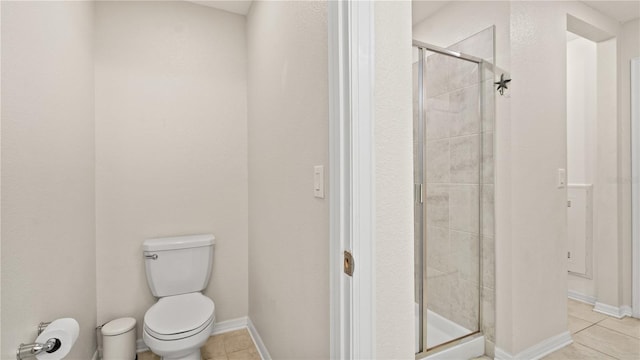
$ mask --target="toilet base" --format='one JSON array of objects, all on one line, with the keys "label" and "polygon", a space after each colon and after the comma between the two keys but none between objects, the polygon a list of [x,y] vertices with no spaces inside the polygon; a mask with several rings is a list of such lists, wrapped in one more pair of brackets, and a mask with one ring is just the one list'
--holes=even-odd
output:
[{"label": "toilet base", "polygon": [[205,329],[204,329],[199,333],[189,337],[177,340],[173,340],[165,341],[157,339],[148,334],[147,330],[143,330],[143,341],[153,353],[160,355],[162,360],[201,360],[201,353],[200,349],[208,340],[215,321],[212,320]]},{"label": "toilet base", "polygon": [[185,356],[181,357],[169,357],[163,356],[162,355],[161,360],[201,360],[201,352],[199,348],[197,350]]}]

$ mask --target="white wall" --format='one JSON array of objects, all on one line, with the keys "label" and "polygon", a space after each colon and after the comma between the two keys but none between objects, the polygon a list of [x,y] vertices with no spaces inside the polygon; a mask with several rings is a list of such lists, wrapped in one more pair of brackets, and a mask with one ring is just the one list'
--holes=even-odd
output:
[{"label": "white wall", "polygon": [[[1,143],[2,145],[2,115],[1,117],[2,109],[2,98],[0,95],[0,160],[1,158],[2,148]],[[2,323],[2,284],[1,280],[2,276],[2,267],[0,263],[0,324]],[[2,256],[1,250],[2,246],[1,236],[2,230],[2,206],[0,206],[0,260]],[[0,204],[2,197],[2,190],[1,161],[0,162]],[[2,326],[0,325],[0,356],[2,353]],[[2,56],[2,46],[0,45],[0,74],[2,70],[1,62]],[[1,30],[2,24],[2,7],[0,4],[0,28]],[[0,43],[1,45],[2,32],[0,31]]]},{"label": "white wall", "polygon": [[617,58],[616,53],[617,39],[613,38],[609,40],[598,43],[597,74],[598,89],[597,120],[597,171],[594,189],[594,207],[596,211],[595,230],[595,248],[597,273],[595,274],[597,302],[617,307],[621,305],[621,240],[619,230],[619,200],[618,196],[619,182],[618,173],[619,169],[618,156],[617,73]]},{"label": "white wall", "polygon": [[496,25],[495,39],[496,61],[499,69],[508,69],[510,54],[509,19],[510,4],[506,1],[453,1],[413,27],[413,37],[419,40],[430,41],[436,45],[445,47],[463,40],[491,26]]},{"label": "white wall", "polygon": [[567,171],[569,184],[593,184],[596,171],[595,167],[596,135],[597,91],[597,69],[596,65],[597,53],[596,43],[586,39],[579,37],[567,42],[567,146],[568,150]]},{"label": "white wall", "polygon": [[[595,297],[598,302],[614,306],[631,306],[631,232],[630,185],[632,181],[630,171],[630,59],[639,56],[640,32],[637,19],[621,26],[618,38],[602,42],[597,45],[598,94],[597,99],[598,119],[598,130],[590,148],[585,150],[597,149],[598,153],[591,161],[595,162],[596,171],[589,182],[595,182],[595,214],[596,222],[595,281],[569,276],[569,289],[586,295]],[[569,167],[570,180],[573,171],[570,163]],[[570,130],[569,135],[570,147],[572,134]],[[585,88],[580,84],[581,92]],[[572,103],[569,97],[568,107]]]},{"label": "white wall", "polygon": [[[597,172],[597,51],[597,44],[582,37],[578,37],[567,42],[567,172],[569,184],[594,184]],[[568,274],[568,290],[591,297],[596,298],[596,288],[594,279]],[[592,260],[592,267],[597,266],[596,262]]]},{"label": "white wall", "polygon": [[2,2],[2,243],[2,345],[0,359],[12,359],[19,344],[35,341],[38,322],[73,316],[80,324],[80,335],[68,359],[90,359],[94,352],[96,313],[94,191],[93,57],[92,53],[93,7],[92,2]]},{"label": "white wall", "polygon": [[566,255],[566,189],[557,189],[557,169],[567,167],[566,141],[566,14],[571,14],[608,32],[616,34],[618,23],[578,2],[512,2],[511,7],[511,62],[513,81],[513,90],[511,94],[511,168],[511,183],[514,189],[520,189],[511,193],[511,216],[501,221],[512,221],[511,265],[512,283],[504,284],[512,289],[512,346],[506,350],[515,354],[544,340],[567,330],[566,313],[567,266]]},{"label": "white wall", "polygon": [[249,315],[274,359],[325,359],[329,357],[329,233],[328,192],[322,200],[313,197],[313,165],[324,165],[328,170],[328,102],[327,1],[258,1],[253,4],[247,19],[249,98]]},{"label": "white wall", "polygon": [[247,220],[247,126],[245,17],[185,2],[97,2],[96,7],[95,58],[96,134],[96,178],[97,306],[99,324],[119,316],[134,316],[138,321],[138,337],[140,337],[144,312],[155,302],[147,286],[141,247],[143,240],[151,237],[212,232],[216,237],[212,278],[205,294],[213,299],[216,305],[216,322],[248,315]]},{"label": "white wall", "polygon": [[375,315],[376,359],[413,359],[415,346],[414,321],[414,279],[413,258],[414,254],[413,221],[413,147],[412,92],[411,3],[406,1],[397,2],[381,1],[375,3],[375,62],[374,122],[375,200]]},{"label": "white wall", "polygon": [[630,282],[624,284],[621,272],[621,257],[622,241],[619,230],[619,181],[618,172],[623,170],[618,159],[622,154],[618,151],[619,143],[619,134],[617,112],[617,97],[618,85],[616,52],[617,40],[614,38],[596,43],[582,38],[567,42],[567,107],[568,165],[569,183],[586,183],[593,184],[594,238],[593,248],[594,258],[592,279],[569,275],[569,290],[593,298],[598,302],[616,307],[622,305],[621,291],[630,287]]},{"label": "white wall", "polygon": [[622,261],[622,305],[631,305],[631,286],[632,280],[631,271],[632,267],[631,262],[631,183],[640,179],[631,179],[631,160],[630,156],[631,140],[631,115],[630,72],[630,59],[640,57],[640,20],[636,19],[622,24],[618,42],[619,48],[618,58],[619,62],[619,135],[620,141],[619,145],[620,163],[620,206],[619,210],[620,220],[620,231],[622,243],[621,251]]}]

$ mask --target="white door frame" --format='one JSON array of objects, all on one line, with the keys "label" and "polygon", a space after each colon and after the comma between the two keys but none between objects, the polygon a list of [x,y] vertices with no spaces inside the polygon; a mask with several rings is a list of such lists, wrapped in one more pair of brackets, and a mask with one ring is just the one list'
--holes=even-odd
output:
[{"label": "white door frame", "polygon": [[[373,1],[328,1],[329,90],[330,108],[329,130],[330,170],[330,354],[332,359],[375,359],[374,248],[374,212],[373,109],[374,52]],[[342,272],[343,250],[350,250],[355,260],[355,270],[352,278]]]},{"label": "white door frame", "polygon": [[632,136],[631,140],[632,152],[632,257],[632,313],[634,317],[640,318],[640,179],[640,101],[638,98],[640,94],[640,58],[633,58],[630,63],[631,71],[631,114]]}]

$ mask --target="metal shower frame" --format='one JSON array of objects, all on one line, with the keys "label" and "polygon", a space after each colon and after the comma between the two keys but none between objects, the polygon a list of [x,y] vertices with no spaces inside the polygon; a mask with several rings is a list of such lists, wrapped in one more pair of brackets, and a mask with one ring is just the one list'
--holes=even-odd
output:
[{"label": "metal shower frame", "polygon": [[481,325],[483,320],[482,307],[482,247],[483,238],[482,225],[483,221],[482,206],[482,198],[483,194],[482,187],[483,169],[482,165],[483,149],[483,121],[485,114],[484,104],[483,73],[486,63],[483,59],[467,54],[455,51],[419,41],[414,39],[411,44],[419,50],[418,68],[418,84],[419,92],[418,106],[420,110],[418,114],[418,130],[422,137],[425,131],[424,92],[425,50],[439,54],[478,64],[479,69],[478,73],[480,86],[478,100],[479,117],[480,121],[479,162],[479,189],[478,193],[479,199],[478,203],[479,225],[478,233],[479,245],[479,267],[478,272],[479,276],[478,309],[478,330],[469,334],[435,346],[430,349],[425,345],[427,324],[424,318],[424,302],[425,296],[424,279],[426,259],[424,240],[425,207],[423,197],[425,182],[424,174],[426,167],[424,155],[424,141],[419,142],[418,160],[421,165],[419,184],[416,184],[414,198],[422,204],[415,215],[420,217],[422,224],[419,235],[422,240],[418,250],[422,258],[418,276],[421,280],[418,287],[419,301],[419,326],[421,333],[419,340],[419,350],[416,354],[416,359],[420,359],[430,355],[444,347],[452,346],[471,337],[481,333]]}]

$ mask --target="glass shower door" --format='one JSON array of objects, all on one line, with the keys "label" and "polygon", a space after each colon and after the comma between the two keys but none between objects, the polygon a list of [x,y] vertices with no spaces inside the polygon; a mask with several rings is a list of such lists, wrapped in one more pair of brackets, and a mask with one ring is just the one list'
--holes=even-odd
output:
[{"label": "glass shower door", "polygon": [[[475,41],[472,37],[445,50],[427,45],[414,51],[414,161],[415,201],[414,206],[415,247],[416,353],[422,353],[480,331],[480,313],[482,277],[481,264],[483,161],[483,119],[490,115],[485,108],[486,98],[493,96],[493,87],[488,85],[493,78],[485,62],[473,56],[463,58],[450,54],[448,50],[461,51]],[[491,37],[491,59],[493,55],[493,29],[488,29],[486,34],[480,33],[476,35],[480,39]]]}]

